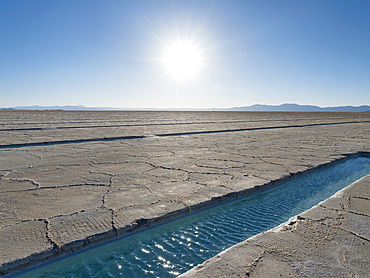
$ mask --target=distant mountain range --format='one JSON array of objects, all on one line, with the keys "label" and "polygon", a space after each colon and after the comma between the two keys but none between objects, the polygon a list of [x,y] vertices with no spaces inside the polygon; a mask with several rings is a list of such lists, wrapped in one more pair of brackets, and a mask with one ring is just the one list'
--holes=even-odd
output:
[{"label": "distant mountain range", "polygon": [[370,106],[365,105],[356,107],[354,106],[350,106],[328,107],[323,107],[308,105],[289,104],[273,105],[264,105],[256,104],[251,106],[237,107],[231,108],[226,110],[235,111],[257,111],[280,112],[370,112]]},{"label": "distant mountain range", "polygon": [[157,109],[153,108],[141,109],[128,109],[105,107],[87,107],[82,105],[72,106],[68,105],[64,106],[22,106],[11,108],[1,108],[1,110],[80,110],[84,111],[87,110],[96,111],[111,110],[115,111],[124,110],[133,110],[137,111],[142,110],[154,110],[163,111],[167,110],[184,111],[244,111],[267,112],[370,112],[370,106],[365,105],[361,106],[350,106],[328,107],[323,107],[308,105],[289,104],[273,105],[266,105],[256,104],[249,106],[237,107],[222,109],[193,109],[189,108],[183,109]]}]

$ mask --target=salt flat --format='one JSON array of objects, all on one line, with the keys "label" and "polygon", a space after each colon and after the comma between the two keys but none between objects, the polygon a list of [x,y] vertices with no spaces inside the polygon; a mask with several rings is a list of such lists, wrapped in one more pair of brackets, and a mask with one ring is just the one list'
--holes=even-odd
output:
[{"label": "salt flat", "polygon": [[141,228],[174,218],[213,204],[255,192],[297,174],[309,171],[360,152],[370,152],[370,113],[254,113],[232,112],[94,112],[40,111],[0,111],[0,274],[4,274],[93,245],[97,243],[137,231]]}]

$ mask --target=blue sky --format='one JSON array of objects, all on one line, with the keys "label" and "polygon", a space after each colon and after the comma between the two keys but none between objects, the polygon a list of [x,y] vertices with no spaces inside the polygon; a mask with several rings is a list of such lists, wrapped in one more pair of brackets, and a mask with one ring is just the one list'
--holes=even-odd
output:
[{"label": "blue sky", "polygon": [[[67,0],[39,1],[0,0],[0,107],[11,107],[29,105],[76,105],[130,108],[215,108],[265,104],[297,103],[323,106],[370,105],[370,1],[366,0],[258,1],[119,1]],[[170,75],[163,62],[163,56],[168,46],[175,41],[191,41],[202,55],[202,67],[189,80],[179,80]]]}]

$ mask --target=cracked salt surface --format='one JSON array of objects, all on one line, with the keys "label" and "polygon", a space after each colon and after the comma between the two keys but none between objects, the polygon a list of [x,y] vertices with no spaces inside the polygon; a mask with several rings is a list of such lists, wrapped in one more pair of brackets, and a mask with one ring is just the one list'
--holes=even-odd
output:
[{"label": "cracked salt surface", "polygon": [[148,230],[121,240],[68,258],[64,260],[25,274],[21,277],[79,277],[84,276],[99,277],[103,276],[122,277],[172,277],[182,273],[233,245],[261,232],[272,228],[317,204],[358,179],[370,173],[370,156],[363,156],[350,159],[345,161],[292,180],[270,190],[195,214],[156,228]]}]

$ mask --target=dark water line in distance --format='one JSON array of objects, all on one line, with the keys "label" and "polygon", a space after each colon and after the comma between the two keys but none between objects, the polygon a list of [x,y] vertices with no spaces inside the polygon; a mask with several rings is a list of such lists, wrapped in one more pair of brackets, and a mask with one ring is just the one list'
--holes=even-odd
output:
[{"label": "dark water line in distance", "polygon": [[370,122],[370,121],[355,121],[351,122],[329,123],[308,124],[304,125],[271,126],[273,127],[262,127],[239,129],[213,130],[207,131],[197,131],[189,132],[169,133],[162,134],[144,135],[122,136],[114,137],[94,138],[86,139],[76,139],[55,141],[41,142],[20,143],[14,144],[10,144],[0,145],[0,149],[18,148],[36,146],[60,145],[61,144],[72,144],[94,142],[124,140],[141,139],[153,136],[154,137],[166,137],[179,136],[192,135],[211,134],[224,133],[239,132],[261,130],[272,130],[277,129],[296,128],[300,128],[318,126],[340,125],[344,124],[365,123]]},{"label": "dark water line in distance", "polygon": [[[104,128],[127,127],[131,127],[154,126],[164,126],[187,125],[212,124],[221,124],[244,123],[248,123],[268,121],[269,122],[279,122],[296,121],[294,120],[288,120],[284,119],[278,120],[273,120],[267,119],[265,120],[252,120],[246,121],[248,120],[226,121],[210,121],[188,122],[182,122],[160,123],[152,123],[130,124],[124,124],[102,125],[94,125],[72,126],[39,127],[21,128],[10,128],[0,129],[0,132],[28,131],[56,130],[65,129],[75,129],[98,128]],[[83,123],[86,124],[86,120],[85,122],[63,122],[41,123],[24,123],[25,125],[28,124],[46,125],[59,124]],[[321,118],[319,119],[299,119],[302,120],[323,120],[326,118]],[[20,124],[2,124],[5,125],[22,125]],[[123,121],[108,121],[111,122],[125,122]],[[107,122],[106,120],[101,122]],[[365,121],[359,121],[362,122],[367,122]],[[158,119],[154,121],[159,121]],[[161,121],[166,121],[165,119]]]}]

